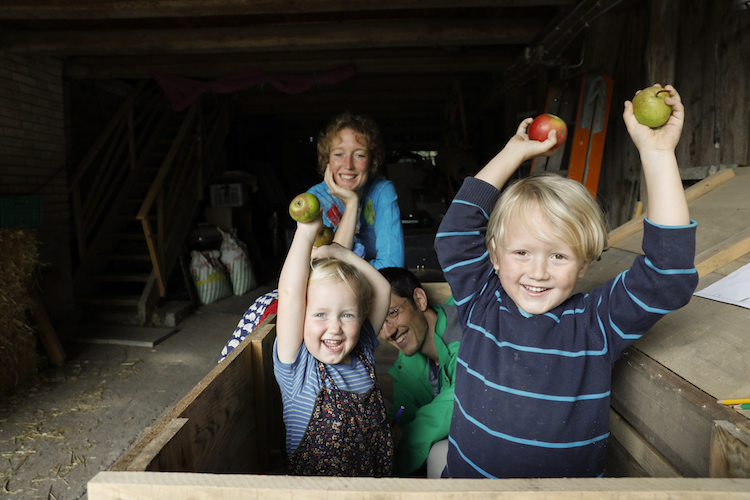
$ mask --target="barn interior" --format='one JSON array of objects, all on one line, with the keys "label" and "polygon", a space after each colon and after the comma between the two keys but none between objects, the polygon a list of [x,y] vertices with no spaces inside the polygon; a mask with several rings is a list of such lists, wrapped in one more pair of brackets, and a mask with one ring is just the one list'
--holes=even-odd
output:
[{"label": "barn interior", "polygon": [[[322,179],[316,169],[316,138],[331,118],[344,111],[367,114],[379,124],[388,151],[381,173],[396,184],[406,244],[406,265],[431,282],[442,279],[432,245],[439,220],[465,176],[472,175],[505,144],[521,119],[550,111],[566,120],[571,135],[555,158],[522,166],[519,177],[537,170],[555,171],[584,181],[605,210],[613,230],[647,211],[638,155],[621,120],[622,103],[651,83],[674,84],[689,110],[677,155],[686,189],[724,170],[741,170],[750,163],[750,16],[747,0],[419,0],[274,2],[267,0],[167,0],[163,1],[7,0],[0,5],[0,218],[6,270],[25,256],[35,256],[22,277],[2,277],[7,303],[20,304],[22,345],[30,354],[6,361],[0,393],[13,394],[46,369],[64,367],[73,344],[86,334],[86,325],[112,323],[140,329],[170,327],[202,306],[190,276],[190,251],[217,249],[223,238],[216,228],[234,232],[247,246],[257,286],[273,285],[294,227],[286,212],[290,199]],[[10,296],[10,281],[19,278],[19,298]],[[747,249],[733,261],[747,263]]]}]

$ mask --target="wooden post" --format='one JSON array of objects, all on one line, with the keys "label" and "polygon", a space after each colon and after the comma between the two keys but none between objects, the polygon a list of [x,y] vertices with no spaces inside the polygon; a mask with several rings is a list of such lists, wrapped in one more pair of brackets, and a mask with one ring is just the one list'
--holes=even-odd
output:
[{"label": "wooden post", "polygon": [[[673,84],[675,76],[675,59],[677,52],[677,43],[679,19],[679,10],[677,0],[652,0],[649,33],[649,37],[645,55],[647,81],[644,87],[658,83],[662,85]],[[645,180],[641,171],[640,191],[641,199],[644,203],[644,212],[648,210]]]},{"label": "wooden post", "polygon": [[717,420],[711,436],[711,443],[709,465],[709,477],[736,478],[750,478],[750,433],[726,420]]}]

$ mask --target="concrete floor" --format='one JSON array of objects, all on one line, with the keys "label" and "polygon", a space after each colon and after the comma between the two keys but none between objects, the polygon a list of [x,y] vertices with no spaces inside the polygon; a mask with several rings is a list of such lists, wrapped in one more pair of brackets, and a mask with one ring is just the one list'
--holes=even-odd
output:
[{"label": "concrete floor", "polygon": [[[140,438],[146,428],[155,423],[190,391],[215,365],[223,347],[232,334],[242,315],[255,298],[272,288],[265,285],[242,296],[230,297],[200,308],[177,325],[176,332],[152,347],[72,342],[64,345],[67,357],[64,366],[48,368],[33,387],[0,404],[0,498],[19,500],[64,500],[87,499],[86,484],[97,472],[107,470]],[[379,377],[388,403],[392,392],[386,372],[398,353],[390,346],[382,345],[376,353]]]}]

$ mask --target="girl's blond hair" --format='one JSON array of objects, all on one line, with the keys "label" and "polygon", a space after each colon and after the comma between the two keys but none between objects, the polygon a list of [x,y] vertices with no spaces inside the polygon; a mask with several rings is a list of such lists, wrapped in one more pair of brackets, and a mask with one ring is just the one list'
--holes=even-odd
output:
[{"label": "girl's blond hair", "polygon": [[339,282],[343,282],[348,285],[357,298],[358,302],[358,309],[363,319],[368,316],[373,295],[372,287],[359,270],[355,267],[343,261],[333,258],[324,258],[315,260],[311,264],[311,268],[308,279],[308,284],[326,281]]},{"label": "girl's blond hair", "polygon": [[[578,256],[585,262],[596,260],[607,247],[608,229],[602,209],[583,185],[578,182],[553,173],[541,173],[515,182],[506,189],[496,203],[489,218],[486,237],[488,248],[492,249],[493,241],[502,244],[506,229],[511,218],[519,220],[533,235],[548,242],[554,236],[573,248]],[[537,208],[553,234],[546,234],[530,218]]]}]

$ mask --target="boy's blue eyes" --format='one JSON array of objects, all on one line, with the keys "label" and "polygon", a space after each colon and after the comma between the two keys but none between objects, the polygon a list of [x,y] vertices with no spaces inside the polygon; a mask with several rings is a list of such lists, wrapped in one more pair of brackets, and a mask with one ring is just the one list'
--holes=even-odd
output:
[{"label": "boy's blue eyes", "polygon": [[[552,257],[556,260],[566,260],[567,256],[563,254],[553,254]],[[519,250],[514,252],[516,255],[523,256],[528,256],[530,253],[526,251]]]},{"label": "boy's blue eyes", "polygon": [[[353,318],[356,318],[356,315],[352,313],[343,313],[341,317],[349,319]],[[314,314],[315,317],[320,318],[325,318],[327,317],[327,313],[321,312],[319,312]]]}]

